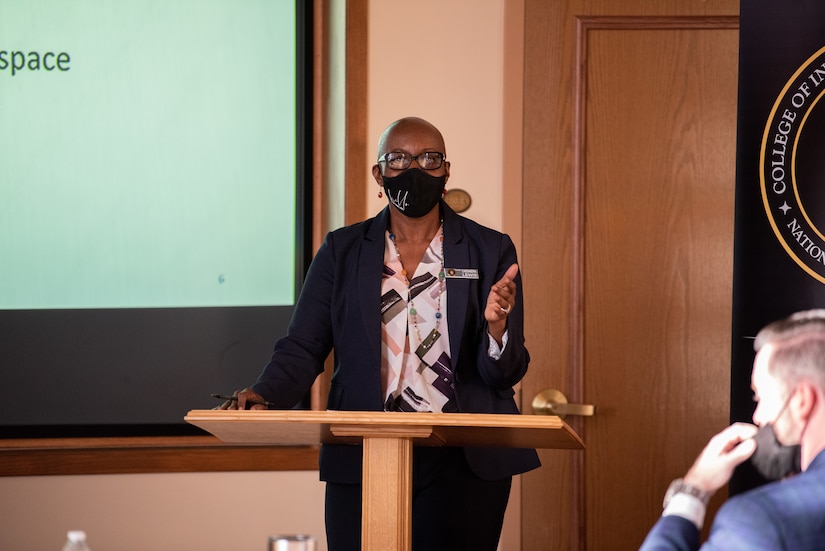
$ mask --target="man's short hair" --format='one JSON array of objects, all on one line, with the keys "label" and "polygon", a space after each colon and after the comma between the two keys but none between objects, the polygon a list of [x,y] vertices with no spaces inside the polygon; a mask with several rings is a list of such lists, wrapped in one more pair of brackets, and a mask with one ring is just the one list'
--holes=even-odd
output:
[{"label": "man's short hair", "polygon": [[805,379],[825,390],[825,309],[814,309],[798,312],[765,326],[758,334],[754,342],[754,348],[757,352],[769,345],[772,347],[768,367],[770,373],[790,387]]}]

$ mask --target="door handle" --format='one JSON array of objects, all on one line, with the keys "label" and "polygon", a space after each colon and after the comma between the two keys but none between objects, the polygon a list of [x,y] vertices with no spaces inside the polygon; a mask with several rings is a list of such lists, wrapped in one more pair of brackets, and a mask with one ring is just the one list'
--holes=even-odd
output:
[{"label": "door handle", "polygon": [[567,398],[561,391],[554,389],[545,389],[534,397],[532,404],[533,413],[541,415],[556,415],[563,419],[566,415],[593,416],[596,409],[594,405],[580,404],[569,404]]}]

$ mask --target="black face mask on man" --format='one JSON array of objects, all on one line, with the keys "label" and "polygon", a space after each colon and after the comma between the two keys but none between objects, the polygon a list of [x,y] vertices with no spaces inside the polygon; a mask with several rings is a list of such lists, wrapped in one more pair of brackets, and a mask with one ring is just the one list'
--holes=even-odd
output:
[{"label": "black face mask on man", "polygon": [[775,434],[774,425],[784,412],[789,404],[791,396],[790,395],[773,422],[760,427],[753,438],[756,443],[756,448],[750,460],[755,469],[767,480],[780,480],[790,475],[801,473],[801,445],[784,445],[779,442]]},{"label": "black face mask on man", "polygon": [[413,218],[419,218],[429,213],[438,203],[443,193],[446,183],[446,175],[432,176],[421,169],[411,168],[394,177],[382,176],[385,191],[390,202],[404,215]]},{"label": "black face mask on man", "polygon": [[767,480],[779,480],[788,476],[801,472],[801,447],[797,445],[782,445],[777,438],[772,424],[768,424],[759,428],[754,437],[756,448],[750,460],[755,469]]}]

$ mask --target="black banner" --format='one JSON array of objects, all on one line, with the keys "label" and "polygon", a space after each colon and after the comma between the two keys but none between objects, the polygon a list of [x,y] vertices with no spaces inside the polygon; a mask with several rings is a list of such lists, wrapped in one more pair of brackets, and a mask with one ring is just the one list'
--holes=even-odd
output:
[{"label": "black banner", "polygon": [[[764,325],[799,310],[825,306],[825,99],[825,3],[821,0],[745,0],[740,3],[740,45],[733,301],[731,387],[731,421],[750,421],[754,409],[750,380],[754,356],[753,338]],[[731,483],[731,494],[745,490],[762,482],[747,464],[738,470]]]}]

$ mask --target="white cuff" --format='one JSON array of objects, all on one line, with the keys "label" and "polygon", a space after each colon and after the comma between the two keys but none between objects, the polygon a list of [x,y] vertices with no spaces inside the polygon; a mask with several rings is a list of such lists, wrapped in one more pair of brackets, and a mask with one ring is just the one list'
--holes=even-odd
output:
[{"label": "white cuff", "polygon": [[507,344],[508,340],[508,333],[506,329],[502,337],[502,343],[500,347],[495,339],[488,333],[489,339],[488,356],[495,360],[499,360]]},{"label": "white cuff", "polygon": [[706,507],[699,498],[686,493],[678,493],[673,496],[664,510],[662,516],[674,515],[688,519],[692,522],[701,530],[703,526],[704,519],[706,512]]}]

